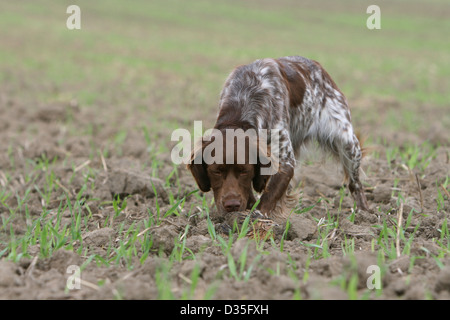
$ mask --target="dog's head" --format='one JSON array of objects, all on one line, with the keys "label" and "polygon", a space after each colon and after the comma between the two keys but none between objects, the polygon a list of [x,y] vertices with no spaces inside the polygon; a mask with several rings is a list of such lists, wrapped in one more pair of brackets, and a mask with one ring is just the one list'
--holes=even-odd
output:
[{"label": "dog's head", "polygon": [[252,188],[258,192],[262,192],[264,189],[270,176],[261,174],[261,168],[266,165],[270,160],[268,148],[263,148],[261,143],[256,139],[251,139],[251,137],[244,137],[244,139],[238,139],[231,137],[224,130],[217,132],[207,139],[202,140],[201,145],[192,152],[190,160],[187,167],[191,172],[199,187],[204,193],[213,190],[215,201],[218,211],[222,213],[245,210],[250,208],[254,205],[255,201]]}]

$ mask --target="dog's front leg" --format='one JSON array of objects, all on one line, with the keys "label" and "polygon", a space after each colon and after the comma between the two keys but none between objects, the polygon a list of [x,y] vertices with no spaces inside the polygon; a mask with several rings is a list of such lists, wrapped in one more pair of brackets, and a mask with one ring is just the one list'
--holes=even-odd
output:
[{"label": "dog's front leg", "polygon": [[290,182],[294,174],[294,168],[289,165],[280,166],[280,170],[270,178],[262,195],[261,194],[260,202],[258,205],[258,209],[264,214],[271,218],[276,218],[271,216],[271,213],[277,204],[280,199],[286,192]]}]

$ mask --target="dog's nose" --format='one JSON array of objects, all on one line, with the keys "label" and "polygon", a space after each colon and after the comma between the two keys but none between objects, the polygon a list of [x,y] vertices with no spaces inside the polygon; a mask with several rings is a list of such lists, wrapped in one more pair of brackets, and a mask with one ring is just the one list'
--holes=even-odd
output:
[{"label": "dog's nose", "polygon": [[223,201],[223,206],[227,212],[229,212],[238,211],[240,207],[241,204],[239,200],[237,199],[231,199]]}]

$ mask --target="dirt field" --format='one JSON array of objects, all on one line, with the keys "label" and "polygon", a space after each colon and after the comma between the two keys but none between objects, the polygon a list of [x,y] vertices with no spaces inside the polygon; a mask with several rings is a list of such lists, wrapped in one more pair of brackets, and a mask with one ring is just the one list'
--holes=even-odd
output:
[{"label": "dirt field", "polygon": [[[82,265],[87,258],[94,254],[107,259],[115,254],[107,248],[117,248],[121,239],[125,243],[130,236],[124,232],[133,224],[142,224],[150,209],[155,209],[155,193],[150,183],[154,182],[158,195],[158,201],[162,213],[170,206],[162,179],[151,178],[151,172],[138,170],[147,159],[146,144],[124,142],[122,152],[128,156],[105,158],[106,170],[100,157],[89,159],[91,143],[101,146],[104,140],[101,135],[88,143],[82,139],[71,139],[62,145],[58,143],[61,133],[61,122],[68,114],[54,112],[54,106],[42,105],[32,113],[22,110],[20,118],[10,109],[2,108],[2,113],[9,121],[7,130],[1,130],[2,139],[7,139],[8,133],[15,132],[19,141],[22,122],[24,118],[40,132],[26,144],[18,144],[21,154],[15,155],[14,166],[24,168],[11,177],[8,187],[22,198],[30,184],[35,185],[27,197],[27,215],[18,213],[10,223],[16,237],[22,236],[33,219],[42,215],[42,200],[37,189],[46,189],[45,175],[38,172],[31,182],[23,181],[28,159],[38,160],[43,154],[50,159],[56,156],[65,157],[67,151],[79,167],[89,161],[89,168],[97,173],[92,182],[96,187],[82,194],[87,199],[93,199],[88,210],[81,208],[81,218],[89,217],[81,232],[84,250],[81,254],[76,253],[79,243],[74,243],[73,250],[58,249],[49,258],[39,258],[39,243],[28,248],[28,257],[23,257],[16,263],[3,258],[0,263],[1,298],[36,299],[88,299],[110,299],[119,297],[127,299],[160,299],[163,290],[157,286],[157,269],[170,281],[166,284],[174,298],[180,298],[190,287],[189,279],[194,268],[198,268],[199,276],[192,298],[204,298],[213,285],[215,299],[290,299],[297,295],[302,298],[348,298],[351,275],[358,275],[356,289],[359,294],[367,293],[371,298],[450,298],[450,274],[448,253],[440,257],[443,249],[436,243],[441,237],[440,230],[448,214],[448,208],[436,212],[438,186],[447,178],[449,166],[449,148],[439,147],[420,179],[421,193],[415,177],[405,168],[393,162],[390,168],[386,161],[369,156],[365,160],[368,186],[367,195],[374,213],[357,213],[351,223],[349,210],[353,205],[350,197],[346,194],[339,210],[341,181],[335,170],[321,166],[308,166],[303,169],[303,197],[299,208],[316,206],[305,213],[292,215],[290,228],[280,251],[280,241],[283,230],[276,232],[274,242],[257,243],[243,238],[233,243],[230,250],[232,256],[237,262],[245,247],[249,266],[257,258],[258,262],[247,281],[240,281],[229,275],[227,258],[217,243],[211,239],[204,214],[195,208],[201,205],[196,197],[189,196],[178,216],[169,216],[156,225],[147,229],[142,226],[139,230],[153,237],[153,245],[148,258],[140,265],[141,251],[129,262],[121,261],[109,266],[96,265],[93,261],[82,271],[83,282],[80,290],[64,290],[69,275],[66,271],[69,265]],[[59,186],[51,195],[44,221],[60,219],[60,226],[73,223],[69,209],[57,213],[66,193],[75,196],[85,184],[87,168],[76,170],[58,159],[49,165]],[[401,190],[404,198],[402,239],[400,250],[404,250],[407,240],[412,239],[406,254],[391,259],[382,257],[377,239],[381,237],[382,221],[395,231],[399,206],[395,190]],[[368,265],[381,265],[383,269],[383,289],[379,296],[366,288]],[[170,187],[174,196],[179,197],[196,188],[192,178],[184,168],[178,168],[177,174],[182,188]],[[168,262],[180,233],[185,235],[185,246],[190,250],[185,260]],[[110,201],[115,194],[128,195],[127,206],[119,216],[113,219],[115,212],[111,205],[99,205]],[[71,122],[82,125],[91,115],[75,111]],[[318,240],[327,242],[328,254],[307,244],[317,244]],[[4,156],[1,160],[2,169],[10,167],[10,160]],[[17,206],[17,199],[13,197],[5,201],[9,207]],[[388,234],[387,246],[394,244],[395,235]],[[162,153],[161,161],[169,163],[171,159]],[[212,222],[220,222],[215,215],[211,205]],[[172,166],[168,164],[160,169],[170,171]],[[12,99],[1,105],[19,103]],[[350,256],[345,254],[346,249],[355,254]],[[2,219],[8,217],[3,210]],[[111,220],[104,226],[107,216]],[[448,207],[448,197],[443,206]],[[399,182],[394,189],[394,180]],[[446,235],[444,245],[448,245]]]},{"label": "dirt field", "polygon": [[[48,67],[51,63],[37,53],[36,61],[17,66],[11,52],[40,47],[38,41],[25,45],[24,38],[9,36],[2,44],[9,49],[4,54],[12,63],[1,63],[0,108],[0,294],[1,299],[426,299],[450,299],[449,185],[450,153],[448,130],[450,123],[448,95],[448,74],[436,72],[427,76],[430,101],[408,94],[423,81],[417,77],[407,84],[399,74],[399,84],[393,83],[401,94],[364,92],[364,83],[371,82],[355,70],[350,76],[345,73],[346,60],[331,67],[349,97],[355,126],[368,136],[367,146],[371,148],[363,163],[365,189],[372,212],[353,212],[353,201],[342,183],[342,176],[332,163],[303,165],[297,175],[301,183],[302,198],[287,224],[275,226],[272,237],[264,241],[249,239],[236,231],[231,239],[218,228],[225,218],[217,215],[211,194],[192,193],[198,187],[184,166],[174,166],[170,157],[172,129],[182,127],[191,130],[194,120],[203,120],[211,126],[216,113],[217,96],[226,74],[234,65],[252,61],[244,58],[223,57],[218,67],[210,60],[192,61],[196,68],[207,67],[209,72],[196,76],[192,70],[176,72],[172,69],[156,68],[149,79],[140,76],[141,66],[113,60],[114,76],[97,81],[106,66],[90,61],[92,70],[80,81],[75,70],[60,64],[70,75],[58,77]],[[370,266],[376,266],[380,273],[380,289],[368,289],[367,280],[372,274]],[[80,288],[68,288],[73,279],[69,266],[82,267]],[[435,58],[444,63],[450,63],[449,52],[444,50]],[[431,13],[448,19],[448,5],[442,4],[445,9]],[[111,39],[112,56],[126,54],[116,47]],[[384,72],[384,78],[394,77],[397,68]],[[383,76],[379,75],[372,80],[382,88]],[[50,51],[51,37],[42,40]],[[418,55],[411,54],[411,61],[423,61]],[[73,47],[90,48],[74,40]],[[82,61],[87,57],[74,55],[72,59]],[[92,55],[99,54],[92,42]],[[21,9],[11,6],[10,10],[21,13]]]}]

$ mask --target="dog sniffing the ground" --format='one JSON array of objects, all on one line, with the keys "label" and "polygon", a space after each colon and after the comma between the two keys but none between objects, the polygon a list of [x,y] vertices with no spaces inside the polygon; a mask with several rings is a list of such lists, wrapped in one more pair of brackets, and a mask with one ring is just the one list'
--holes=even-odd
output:
[{"label": "dog sniffing the ground", "polygon": [[[279,206],[293,200],[286,196],[296,163],[305,144],[315,140],[321,148],[327,151],[340,161],[348,182],[348,187],[359,209],[368,211],[368,205],[359,176],[360,163],[362,156],[360,143],[353,130],[349,108],[345,97],[330,76],[318,62],[299,56],[292,56],[276,59],[260,59],[250,64],[237,67],[232,71],[226,81],[220,96],[219,111],[214,129],[215,134],[203,140],[200,147],[192,153],[188,167],[202,192],[213,190],[217,209],[222,213],[251,209],[256,202],[252,188],[262,195],[256,209],[270,218],[277,218],[280,214]],[[238,145],[234,137],[230,138],[228,134],[234,130],[249,131],[255,132],[257,137],[253,141],[247,136]],[[205,161],[206,150],[218,161]],[[260,156],[255,160],[249,149],[257,150]],[[277,168],[270,173],[266,170],[268,166]],[[220,148],[209,150],[213,142]],[[275,151],[272,143],[277,141]]]}]

